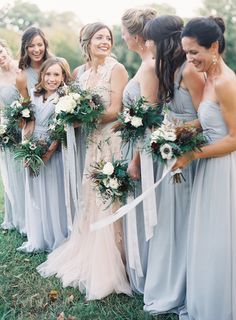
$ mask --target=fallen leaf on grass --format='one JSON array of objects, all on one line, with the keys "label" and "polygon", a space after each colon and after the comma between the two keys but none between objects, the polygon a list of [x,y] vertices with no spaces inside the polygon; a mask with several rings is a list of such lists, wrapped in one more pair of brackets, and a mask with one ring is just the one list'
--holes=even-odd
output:
[{"label": "fallen leaf on grass", "polygon": [[53,302],[57,300],[58,298],[58,292],[55,290],[51,290],[48,295],[50,301]]}]

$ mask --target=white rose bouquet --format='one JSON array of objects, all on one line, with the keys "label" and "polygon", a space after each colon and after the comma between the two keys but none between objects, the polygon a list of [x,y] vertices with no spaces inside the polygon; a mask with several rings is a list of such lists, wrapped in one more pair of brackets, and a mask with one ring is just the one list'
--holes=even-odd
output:
[{"label": "white rose bouquet", "polygon": [[80,124],[82,128],[86,134],[90,134],[97,127],[97,123],[101,115],[104,111],[104,106],[101,97],[97,94],[88,90],[83,90],[75,83],[71,83],[70,85],[66,86],[60,88],[58,92],[60,96],[55,103],[55,108],[56,120],[61,120],[63,124]]},{"label": "white rose bouquet", "polygon": [[[202,146],[206,144],[206,139],[203,134],[201,129],[187,124],[177,124],[175,121],[171,122],[165,118],[162,125],[158,129],[151,133],[148,139],[146,146],[146,150],[153,155],[153,159],[164,163],[171,159],[181,157],[185,153],[190,152],[196,150],[200,151]],[[174,182],[178,183],[181,182],[181,176],[184,180],[182,173],[176,173],[173,178],[174,178]]]},{"label": "white rose bouquet", "polygon": [[36,140],[32,138],[31,139],[23,141],[22,142],[22,143],[18,145],[14,152],[14,159],[22,161],[23,159],[24,166],[28,168],[31,176],[35,177],[39,175],[41,166],[45,164],[44,163],[42,157],[47,151],[49,146],[49,143],[43,140]]},{"label": "white rose bouquet", "polygon": [[9,105],[4,108],[4,117],[8,123],[8,126],[13,126],[22,127],[22,123],[25,121],[26,122],[33,120],[34,120],[33,104],[32,103],[29,99],[21,99],[13,101],[10,105]]},{"label": "white rose bouquet", "polygon": [[130,194],[134,191],[134,181],[128,176],[127,170],[128,164],[123,160],[114,160],[111,162],[107,162],[103,161],[97,162],[90,166],[94,169],[90,172],[89,176],[92,181],[94,185],[96,190],[104,201],[104,203],[110,200],[110,204],[107,206],[110,206],[113,202],[118,201],[123,204],[125,204],[128,196]]},{"label": "white rose bouquet", "polygon": [[134,142],[138,139],[144,137],[147,128],[153,129],[151,128],[159,127],[162,122],[163,117],[159,110],[156,106],[150,104],[144,97],[139,97],[141,98],[135,100],[131,103],[124,107],[123,111],[119,115],[118,122],[113,128],[115,132],[119,132],[122,139],[123,144]]}]

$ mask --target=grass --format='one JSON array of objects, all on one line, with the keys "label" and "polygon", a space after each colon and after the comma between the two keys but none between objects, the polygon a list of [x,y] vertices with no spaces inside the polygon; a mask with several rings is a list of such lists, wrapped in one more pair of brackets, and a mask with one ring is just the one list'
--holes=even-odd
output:
[{"label": "grass", "polygon": [[[168,320],[175,320],[179,319],[175,315],[157,316],[153,317],[149,315],[142,310],[143,303],[142,296],[136,295],[132,297],[128,297],[124,295],[112,295],[100,301],[96,301],[86,302],[78,290],[71,288],[62,288],[59,280],[53,277],[48,279],[43,278],[35,271],[36,267],[47,258],[45,254],[26,254],[15,251],[17,247],[23,243],[24,239],[17,231],[8,231],[0,230],[0,320],[85,320]],[[1,184],[0,189],[0,219],[2,222],[3,214],[3,193]]]}]

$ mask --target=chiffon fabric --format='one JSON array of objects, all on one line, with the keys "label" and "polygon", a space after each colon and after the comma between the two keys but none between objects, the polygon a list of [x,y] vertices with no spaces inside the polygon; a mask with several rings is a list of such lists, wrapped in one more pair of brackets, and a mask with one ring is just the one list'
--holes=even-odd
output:
[{"label": "chiffon fabric", "polygon": [[[14,160],[12,150],[6,149],[0,151],[0,166],[1,176],[4,188],[4,204],[5,210],[3,223],[0,225],[4,229],[17,229],[20,233],[24,234],[26,233],[25,224],[25,218],[24,195],[24,178],[25,178],[23,166]],[[14,85],[4,85],[0,87],[0,103],[2,109],[19,98],[19,93]],[[4,123],[3,117],[1,115],[1,122]]]},{"label": "chiffon fabric", "polygon": [[[40,170],[39,176],[35,177],[31,176],[28,169],[26,167],[25,198],[25,212],[27,240],[16,250],[25,252],[52,251],[66,240],[68,234],[67,225],[63,172],[63,168],[61,151],[57,150],[46,164],[47,165],[41,167]],[[35,107],[35,129],[33,134],[33,138],[47,140],[48,138],[48,123],[49,119],[54,112],[55,107],[54,100],[58,94],[56,93],[51,95],[44,104],[42,95],[38,97],[34,97],[33,90],[31,92],[31,100]]]},{"label": "chiffon fabric", "polygon": [[[144,291],[144,310],[153,314],[172,313],[180,314],[185,312],[186,286],[186,263],[187,241],[189,215],[191,194],[195,171],[195,161],[189,166],[182,170],[185,181],[175,184],[171,180],[171,173],[168,174],[156,190],[157,220],[157,224],[155,228],[153,237],[149,240],[149,247],[147,267],[147,273]],[[180,121],[190,121],[198,117],[192,102],[189,92],[181,87],[182,73],[185,67],[185,62],[177,72],[175,80],[174,97],[167,106],[168,109],[167,114],[170,119],[177,119]],[[160,163],[156,163],[155,173],[156,181],[160,179],[164,169],[164,165]]]},{"label": "chiffon fabric", "polygon": [[[191,320],[236,320],[236,200],[235,196],[236,192],[236,151],[229,154],[221,157],[202,159],[199,160],[196,171],[196,176],[193,187],[192,198],[190,212],[190,220],[187,257],[187,309]],[[212,101],[206,100],[200,104],[198,113],[201,124],[210,145],[228,134],[228,130],[222,116],[220,105]]]},{"label": "chiffon fabric", "polygon": [[[80,215],[76,218],[71,235],[68,241],[49,255],[47,261],[39,266],[37,269],[42,276],[47,277],[55,274],[62,282],[64,287],[69,286],[78,287],[81,292],[85,293],[87,300],[101,299],[114,292],[119,293],[131,294],[131,290],[127,280],[125,268],[123,260],[124,255],[123,250],[123,244],[122,225],[120,221],[113,225],[109,226],[97,231],[90,231],[90,225],[95,222],[109,215],[119,207],[119,203],[109,207],[105,210],[107,206],[96,193],[87,175],[91,169],[90,165],[96,161],[104,160],[111,161],[113,157],[120,159],[120,138],[110,130],[114,123],[109,124],[99,125],[98,129],[91,137],[91,141],[88,146],[85,159],[85,166],[82,185],[83,193],[83,205],[80,205],[81,210]],[[113,68],[118,63],[115,59],[108,57],[103,65],[98,67],[99,79],[95,89],[103,98],[105,107],[108,108],[110,104],[110,79]],[[80,79],[80,84],[83,89],[87,88],[87,83],[91,70],[89,69],[83,73]]]}]

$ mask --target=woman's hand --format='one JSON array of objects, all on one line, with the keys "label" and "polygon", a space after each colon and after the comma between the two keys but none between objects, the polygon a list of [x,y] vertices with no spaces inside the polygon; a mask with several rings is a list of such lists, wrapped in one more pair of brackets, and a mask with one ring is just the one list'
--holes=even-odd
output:
[{"label": "woman's hand", "polygon": [[127,170],[128,173],[131,178],[131,179],[135,180],[139,180],[141,176],[140,169],[140,165],[133,159],[130,163]]},{"label": "woman's hand", "polygon": [[182,169],[189,165],[195,158],[194,152],[188,152],[183,155],[183,156],[178,158],[176,162],[172,168],[172,171],[176,171],[178,169]]},{"label": "woman's hand", "polygon": [[59,141],[53,141],[49,147],[47,152],[42,156],[42,160],[43,160],[45,164],[50,160],[53,154],[54,154],[58,147],[59,143]]}]

